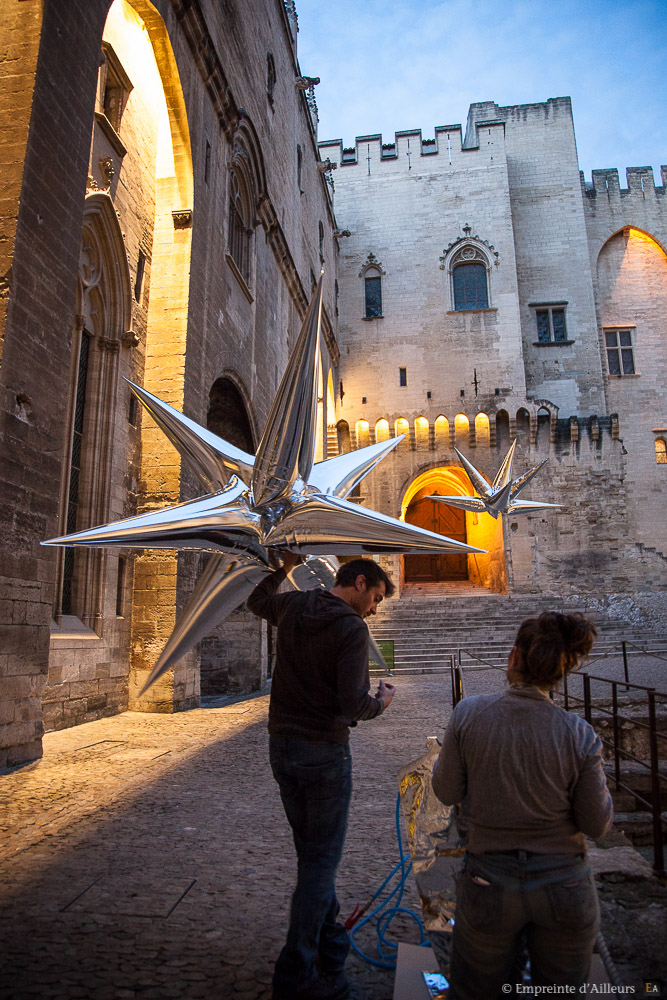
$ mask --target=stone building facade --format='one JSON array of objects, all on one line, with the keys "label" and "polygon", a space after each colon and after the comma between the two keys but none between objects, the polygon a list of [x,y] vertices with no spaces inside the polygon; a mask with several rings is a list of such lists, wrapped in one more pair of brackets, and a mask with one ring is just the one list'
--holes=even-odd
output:
[{"label": "stone building facade", "polygon": [[[405,432],[394,458],[366,480],[361,489],[372,506],[488,549],[488,556],[393,559],[393,571],[401,580],[426,581],[465,579],[494,591],[517,593],[631,592],[664,588],[667,581],[667,530],[665,526],[667,410],[665,405],[667,258],[666,167],[657,188],[650,168],[629,168],[627,189],[620,189],[617,171],[595,171],[590,185],[579,172],[570,100],[561,98],[537,104],[501,108],[490,102],[471,105],[465,135],[459,125],[435,129],[435,140],[423,140],[420,131],[399,132],[390,143],[375,135],[360,137],[350,149],[338,141],[320,142],[321,156],[335,165],[334,210],[342,238],[338,272],[341,361],[337,376],[337,436],[343,448]],[[455,446],[492,480],[511,441],[516,438],[515,476],[544,460],[548,462],[524,496],[564,505],[561,511],[498,519],[461,512],[426,499],[430,495],[469,494],[470,484],[454,451]]]},{"label": "stone building facade", "polygon": [[[334,141],[318,144],[314,81],[300,74],[294,0],[229,0],[8,0],[0,6],[0,527],[0,767],[39,757],[43,732],[131,709],[170,712],[199,704],[200,693],[256,688],[265,678],[273,636],[241,609],[140,699],[138,693],[191,590],[205,557],[164,551],[58,550],[39,546],[44,539],[191,498],[197,486],[175,450],[135,402],[125,379],[134,381],[241,448],[254,451],[320,268],[324,266],[324,339],[319,418],[320,458],[404,431],[407,438],[359,489],[372,506],[489,549],[487,556],[385,560],[397,579],[463,580],[497,592],[629,591],[664,588],[667,412],[664,405],[667,223],[663,190],[645,168],[628,171],[627,191],[612,171],[596,171],[591,186],[580,179],[569,100],[502,109],[491,103],[472,105],[465,137],[459,125],[436,129],[434,141],[406,131],[385,145],[380,136],[362,137],[351,150]],[[471,489],[453,449],[456,445],[491,478],[513,438],[517,438],[516,472],[547,458],[529,495],[564,504],[563,513],[512,520],[463,515],[425,498]]]},{"label": "stone building facade", "polygon": [[[39,756],[43,732],[127,709],[171,711],[200,703],[199,653],[193,653],[142,700],[137,694],[201,568],[202,557],[169,552],[65,551],[39,547],[45,538],[188,499],[196,487],[173,447],[133,401],[126,377],[248,451],[254,451],[321,266],[325,266],[323,387],[338,360],[334,300],[336,247],[330,191],[318,161],[312,82],[301,76],[296,55],[297,23],[293,3],[265,0],[253,4],[252,16],[235,0],[212,5],[193,0],[11,0],[0,9],[0,141],[3,195],[0,210],[1,398],[0,402],[2,559],[0,605],[0,766]],[[204,673],[241,690],[256,687],[265,676],[268,635],[257,619],[239,611],[224,632],[203,642]],[[322,391],[320,449],[326,441],[327,399]]]}]

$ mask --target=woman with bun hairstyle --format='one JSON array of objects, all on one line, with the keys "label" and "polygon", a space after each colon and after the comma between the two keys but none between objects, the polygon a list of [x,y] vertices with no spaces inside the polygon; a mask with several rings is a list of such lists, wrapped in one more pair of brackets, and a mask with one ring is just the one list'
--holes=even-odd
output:
[{"label": "woman with bun hairstyle", "polygon": [[501,693],[464,698],[454,709],[433,774],[433,789],[440,800],[447,805],[461,804],[459,824],[468,848],[462,873],[457,880],[457,904],[452,946],[450,1000],[495,1000],[510,993],[518,977],[514,965],[523,941],[530,954],[532,983],[536,986],[580,987],[587,979],[595,936],[599,927],[599,909],[593,877],[586,859],[586,837],[599,838],[610,828],[613,812],[602,764],[601,740],[582,717],[554,705],[548,693],[591,652],[597,628],[581,614],[547,613],[522,622],[507,663],[508,688]]}]

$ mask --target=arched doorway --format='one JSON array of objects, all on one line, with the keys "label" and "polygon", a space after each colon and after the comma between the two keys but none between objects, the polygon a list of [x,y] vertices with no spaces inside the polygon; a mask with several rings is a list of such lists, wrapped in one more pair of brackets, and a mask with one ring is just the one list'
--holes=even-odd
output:
[{"label": "arched doorway", "polygon": [[227,377],[220,377],[213,385],[210,391],[207,415],[207,428],[231,444],[250,454],[254,454],[255,448],[253,433],[247,409],[242,394],[232,380]]},{"label": "arched doorway", "polygon": [[[465,543],[467,541],[465,511],[430,499],[430,487],[424,487],[411,501],[406,511],[405,520],[409,523]],[[438,583],[453,580],[468,580],[467,554],[463,553],[450,555],[422,554],[405,556],[405,581]]]},{"label": "arched doorway", "polygon": [[417,477],[408,487],[402,500],[401,515],[402,520],[487,551],[480,553],[404,557],[404,582],[443,584],[468,580],[472,584],[477,584],[495,592],[506,593],[508,588],[502,524],[502,518],[495,520],[488,514],[479,514],[427,499],[431,496],[468,496],[472,494],[472,485],[461,467],[452,466],[431,469]]}]

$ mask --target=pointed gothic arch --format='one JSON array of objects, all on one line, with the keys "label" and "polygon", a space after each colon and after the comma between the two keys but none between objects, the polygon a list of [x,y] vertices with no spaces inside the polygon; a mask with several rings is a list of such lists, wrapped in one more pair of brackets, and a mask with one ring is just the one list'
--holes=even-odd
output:
[{"label": "pointed gothic arch", "polygon": [[[134,341],[131,329],[132,292],[125,243],[111,198],[107,193],[97,192],[87,195],[84,211],[77,292],[77,308],[71,381],[68,451],[62,505],[62,533],[70,533],[109,520],[115,432],[117,424],[119,376],[129,373],[129,351],[122,351]],[[99,550],[64,549],[59,558],[59,582],[56,617],[74,616],[93,629],[100,630],[103,613],[103,569],[107,556]]]}]

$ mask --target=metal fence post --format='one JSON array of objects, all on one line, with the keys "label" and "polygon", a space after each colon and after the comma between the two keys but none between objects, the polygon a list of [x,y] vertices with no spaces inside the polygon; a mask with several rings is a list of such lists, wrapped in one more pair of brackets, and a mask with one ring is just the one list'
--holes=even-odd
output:
[{"label": "metal fence post", "polygon": [[584,701],[584,716],[586,721],[590,724],[592,723],[591,698],[591,693],[590,676],[587,674],[582,674]]},{"label": "metal fence post", "polygon": [[651,689],[648,693],[649,723],[649,735],[651,770],[651,786],[654,852],[654,871],[660,876],[665,876],[664,859],[663,836],[661,814],[661,794],[657,739],[655,700],[655,691]]},{"label": "metal fence post", "polygon": [[614,760],[616,788],[619,789],[620,779],[620,729],[618,715],[618,701],[617,682],[612,680],[613,727],[614,751]]},{"label": "metal fence post", "polygon": [[627,648],[626,641],[621,641],[624,667],[624,673],[626,685],[626,690],[629,690],[629,674],[627,652]]}]

